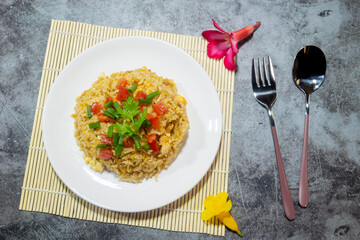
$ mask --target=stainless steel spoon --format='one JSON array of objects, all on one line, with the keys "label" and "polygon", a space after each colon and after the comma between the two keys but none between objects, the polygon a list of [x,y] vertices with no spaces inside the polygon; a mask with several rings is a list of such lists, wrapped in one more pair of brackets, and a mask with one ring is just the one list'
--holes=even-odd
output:
[{"label": "stainless steel spoon", "polygon": [[303,144],[301,168],[299,188],[299,204],[303,207],[307,207],[309,201],[308,180],[308,137],[309,115],[309,106],[310,94],[317,90],[322,84],[325,78],[326,66],[326,59],[324,54],[321,49],[315,46],[304,46],[299,52],[298,52],[294,61],[293,68],[293,80],[295,84],[305,95],[306,104],[305,115],[305,123]]}]

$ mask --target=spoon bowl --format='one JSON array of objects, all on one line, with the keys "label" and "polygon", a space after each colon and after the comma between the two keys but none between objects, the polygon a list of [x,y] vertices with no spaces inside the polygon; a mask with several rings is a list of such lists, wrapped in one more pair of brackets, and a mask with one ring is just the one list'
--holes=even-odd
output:
[{"label": "spoon bowl", "polygon": [[305,120],[304,135],[302,157],[300,178],[299,189],[299,204],[303,207],[307,207],[309,201],[308,182],[308,153],[307,155],[308,142],[309,111],[310,94],[316,91],[323,83],[325,78],[326,66],[326,59],[324,54],[321,49],[315,46],[310,45],[304,47],[298,52],[294,61],[293,68],[293,80],[295,84],[305,95],[306,104],[305,113]]},{"label": "spoon bowl", "polygon": [[310,94],[317,90],[322,84],[324,82],[326,69],[326,59],[324,54],[321,49],[315,46],[305,46],[298,52],[294,61],[293,70],[293,79],[296,86],[305,94]]}]

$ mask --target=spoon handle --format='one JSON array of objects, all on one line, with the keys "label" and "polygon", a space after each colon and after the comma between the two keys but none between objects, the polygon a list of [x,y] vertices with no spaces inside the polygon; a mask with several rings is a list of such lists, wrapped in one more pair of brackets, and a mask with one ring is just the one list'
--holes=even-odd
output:
[{"label": "spoon handle", "polygon": [[308,179],[308,134],[309,118],[309,114],[305,112],[305,127],[304,132],[303,147],[302,156],[301,171],[300,175],[299,192],[299,206],[306,208],[309,202]]},{"label": "spoon handle", "polygon": [[293,202],[291,196],[286,176],[285,171],[282,160],[278,139],[276,129],[274,124],[271,128],[272,132],[275,149],[276,158],[277,160],[278,169],[280,184],[282,199],[284,209],[286,217],[290,220],[293,220],[295,217],[295,210]]}]

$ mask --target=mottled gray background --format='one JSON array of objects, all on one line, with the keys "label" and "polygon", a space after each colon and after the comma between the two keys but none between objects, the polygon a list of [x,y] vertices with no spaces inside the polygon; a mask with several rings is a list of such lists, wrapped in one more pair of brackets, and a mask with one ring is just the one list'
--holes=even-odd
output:
[{"label": "mottled gray background", "polygon": [[[232,213],[245,237],[251,239],[360,239],[360,158],[360,112],[359,90],[360,80],[359,58],[360,54],[360,6],[359,1],[343,0],[253,1],[249,0],[165,1],[92,1],[24,1],[0,0],[0,157],[0,238],[13,239],[219,239],[214,236],[203,234],[180,233],[146,228],[84,221],[40,213],[19,211],[18,207],[41,76],[46,46],[51,19],[69,20],[114,27],[176,33],[200,37],[202,30],[213,29],[211,18],[215,18],[226,31],[233,31],[260,20],[262,24],[251,40],[241,47],[238,54],[233,113],[229,184],[228,192],[233,203]],[[251,58],[270,54],[274,63],[278,89],[278,98],[274,110],[281,150],[293,200],[297,203],[297,196],[302,146],[304,118],[304,96],[292,82],[291,69],[294,56],[301,47],[308,44],[317,45],[323,49],[328,60],[326,81],[320,89],[312,95],[310,111],[309,159],[310,204],[305,210],[296,204],[296,219],[290,222],[284,216],[282,206],[272,139],[266,112],[253,98],[250,80]],[[227,230],[225,239],[237,238],[236,234]]]}]

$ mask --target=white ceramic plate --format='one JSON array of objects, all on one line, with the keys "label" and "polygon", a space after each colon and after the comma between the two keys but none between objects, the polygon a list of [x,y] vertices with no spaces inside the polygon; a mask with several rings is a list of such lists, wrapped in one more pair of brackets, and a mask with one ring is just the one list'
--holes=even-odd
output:
[{"label": "white ceramic plate", "polygon": [[[168,43],[153,38],[137,37],[125,37],[106,41],[89,48],[71,61],[61,72],[52,86],[46,101],[43,114],[43,137],[46,150],[50,161],[55,171],[60,178],[76,195],[97,206],[111,210],[125,212],[137,212],[155,209],[175,201],[194,187],[206,173],[214,160],[221,139],[222,123],[221,109],[217,93],[210,79],[199,63],[182,50]],[[178,92],[187,99],[187,109],[190,125],[189,132],[185,143],[178,156],[167,170],[163,170],[160,174],[157,181],[153,178],[138,184],[120,182],[116,174],[105,171],[101,173],[93,171],[85,162],[82,153],[76,143],[74,136],[74,121],[71,115],[74,111],[75,99],[95,81],[100,73],[105,72],[106,76],[114,72],[136,69],[145,66],[160,76],[166,77],[174,80],[178,88]]]}]

